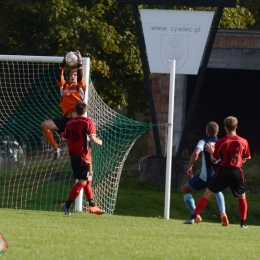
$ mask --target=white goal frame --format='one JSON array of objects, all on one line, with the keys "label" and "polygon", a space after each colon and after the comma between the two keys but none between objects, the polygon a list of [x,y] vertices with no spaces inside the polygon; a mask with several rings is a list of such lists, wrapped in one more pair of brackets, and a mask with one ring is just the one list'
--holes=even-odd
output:
[{"label": "white goal frame", "polygon": [[[64,57],[52,56],[37,56],[17,55],[0,55],[0,61],[5,61],[26,62],[32,62],[45,63],[43,62],[50,63],[61,63]],[[86,83],[87,86],[85,94],[84,101],[88,104],[88,88],[90,77],[90,58],[88,57],[84,57],[82,58],[83,64],[83,73]],[[75,212],[82,212],[83,210],[83,191],[82,189],[79,195],[75,201]]]}]

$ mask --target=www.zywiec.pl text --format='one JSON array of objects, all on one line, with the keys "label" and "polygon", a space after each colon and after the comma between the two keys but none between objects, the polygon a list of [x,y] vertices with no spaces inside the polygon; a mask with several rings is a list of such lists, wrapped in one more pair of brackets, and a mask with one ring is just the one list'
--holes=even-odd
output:
[{"label": "www.zywiec.pl text", "polygon": [[200,29],[202,28],[198,27],[188,27],[184,26],[180,27],[166,26],[151,26],[151,30],[156,31],[167,31],[176,33],[179,32],[196,33],[200,33]]}]

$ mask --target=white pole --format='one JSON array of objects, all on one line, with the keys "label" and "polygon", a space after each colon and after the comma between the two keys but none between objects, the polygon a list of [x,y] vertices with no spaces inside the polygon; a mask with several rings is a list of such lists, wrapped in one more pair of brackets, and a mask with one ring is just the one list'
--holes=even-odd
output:
[{"label": "white pole", "polygon": [[87,88],[86,89],[84,100],[86,103],[87,105],[88,103],[88,92],[89,88],[90,72],[90,58],[83,58],[83,64],[84,68],[83,73],[86,83]]},{"label": "white pole", "polygon": [[166,172],[165,193],[165,199],[164,218],[169,220],[170,204],[171,182],[171,174],[172,154],[173,133],[173,125],[174,107],[174,103],[175,83],[175,75],[176,61],[172,60],[168,62],[172,63],[171,64],[170,69],[170,76],[169,97],[169,102],[168,123],[168,129],[167,133],[168,137],[167,142],[167,147]]},{"label": "white pole", "polygon": [[61,63],[64,57],[50,56],[34,56],[16,55],[0,55],[0,61],[9,61],[32,62],[38,62],[55,63]]},{"label": "white pole", "polygon": [[[87,86],[84,98],[84,100],[87,104],[88,102],[88,91],[89,81],[90,75],[89,77],[90,69],[90,58],[83,58],[83,74],[86,82],[86,86]],[[75,202],[75,212],[82,212],[83,198],[83,189],[81,189],[80,193],[76,199]],[[78,181],[77,179],[76,182]]]}]

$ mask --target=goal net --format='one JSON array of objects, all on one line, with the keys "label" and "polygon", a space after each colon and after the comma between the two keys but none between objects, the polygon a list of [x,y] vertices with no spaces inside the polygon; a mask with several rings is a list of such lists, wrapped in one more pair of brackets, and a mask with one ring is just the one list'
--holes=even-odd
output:
[{"label": "goal net", "polygon": [[[61,157],[57,160],[53,161],[53,150],[41,132],[40,125],[43,120],[61,117],[61,110],[59,105],[60,97],[59,89],[55,82],[55,73],[58,65],[64,57],[48,57],[28,56],[0,55],[0,207],[5,208],[59,211],[59,205],[66,200],[71,188],[75,183],[72,174],[68,152],[67,145],[62,143],[60,133],[54,132],[55,139],[62,149]],[[88,116],[92,118],[97,128],[97,134],[103,141],[103,146],[93,145],[92,155],[94,176],[92,186],[96,203],[109,214],[114,213],[121,172],[126,158],[136,139],[149,129],[151,125],[126,118],[108,107],[98,95],[89,79],[89,59],[84,57],[83,62],[85,67],[84,74],[89,83],[87,90]],[[76,211],[86,210],[88,202],[84,198]]]}]

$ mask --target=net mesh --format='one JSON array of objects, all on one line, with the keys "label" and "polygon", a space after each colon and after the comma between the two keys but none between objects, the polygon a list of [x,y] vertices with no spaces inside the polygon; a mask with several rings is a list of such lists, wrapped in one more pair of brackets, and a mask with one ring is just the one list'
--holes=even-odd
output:
[{"label": "net mesh", "polygon": [[[53,149],[44,138],[40,128],[41,121],[62,116],[59,104],[60,94],[55,82],[55,73],[58,65],[53,63],[2,61],[0,65],[0,193],[0,207],[5,208],[44,210],[58,211],[60,203],[66,200],[71,188],[75,183],[72,175],[67,146],[61,142],[60,133],[54,132],[54,136],[62,151],[61,157],[57,160],[53,161]],[[97,128],[97,134],[103,141],[103,146],[100,147],[94,144],[92,152],[94,176],[92,186],[96,203],[100,206],[109,214],[113,214],[115,209],[118,188],[123,165],[128,154],[136,139],[149,129],[150,125],[129,119],[117,113],[106,105],[97,94],[91,82],[88,88],[88,116],[92,118]],[[87,208],[87,201],[83,199],[83,209]]]}]

